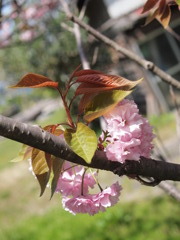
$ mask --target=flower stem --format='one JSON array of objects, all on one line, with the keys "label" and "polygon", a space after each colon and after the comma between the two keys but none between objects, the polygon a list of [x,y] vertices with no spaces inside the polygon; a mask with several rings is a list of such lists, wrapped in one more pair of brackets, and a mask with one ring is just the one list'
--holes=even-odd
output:
[{"label": "flower stem", "polygon": [[84,183],[84,180],[85,174],[88,168],[85,168],[84,172],[82,176],[81,190],[81,194],[83,197],[84,192],[83,194]]}]

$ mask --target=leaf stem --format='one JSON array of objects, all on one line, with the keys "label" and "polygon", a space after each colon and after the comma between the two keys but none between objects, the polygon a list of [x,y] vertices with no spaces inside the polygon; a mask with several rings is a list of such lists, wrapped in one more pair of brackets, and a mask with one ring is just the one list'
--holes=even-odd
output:
[{"label": "leaf stem", "polygon": [[67,115],[68,121],[68,122],[72,128],[75,128],[75,125],[72,119],[71,115],[70,110],[66,101],[65,97],[62,93],[61,89],[59,88],[58,87],[58,92],[59,92],[62,99],[65,110]]}]

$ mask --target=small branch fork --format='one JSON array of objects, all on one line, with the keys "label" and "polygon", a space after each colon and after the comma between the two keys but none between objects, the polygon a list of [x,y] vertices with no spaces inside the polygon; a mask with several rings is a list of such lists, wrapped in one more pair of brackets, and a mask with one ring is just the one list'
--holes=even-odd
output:
[{"label": "small branch fork", "polygon": [[106,157],[105,153],[101,151],[96,151],[91,163],[87,164],[84,160],[74,153],[60,137],[56,136],[45,131],[39,127],[30,125],[23,123],[18,122],[12,119],[0,115],[0,136],[2,136],[28,145],[39,149],[53,155],[74,163],[86,166],[93,168],[110,171],[120,176],[126,175],[138,180],[142,180],[139,176],[147,178],[152,178],[154,179],[152,183],[146,182],[141,181],[141,183],[151,186],[153,186],[164,180],[180,181],[180,165],[172,163],[164,162],[151,159],[147,159],[143,157],[138,161],[131,160],[127,160],[124,164],[117,162],[109,161]]},{"label": "small branch fork", "polygon": [[67,4],[64,0],[60,0],[61,3],[65,12],[65,13],[69,19],[71,21],[78,24],[81,28],[85,29],[86,31],[92,35],[97,39],[113,48],[114,49],[118,52],[122,53],[125,56],[138,64],[147,70],[151,71],[153,73],[158,76],[165,82],[173,86],[178,89],[180,89],[180,82],[162,70],[158,67],[152,62],[146,60],[140,57],[136,54],[129,50],[123,47],[122,47],[114,41],[102,34],[98,31],[93,28],[74,15],[73,14],[70,10]]}]

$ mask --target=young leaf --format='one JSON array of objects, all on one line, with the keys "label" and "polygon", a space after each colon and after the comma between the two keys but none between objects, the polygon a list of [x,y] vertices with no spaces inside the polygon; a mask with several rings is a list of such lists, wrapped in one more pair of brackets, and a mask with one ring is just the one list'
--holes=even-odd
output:
[{"label": "young leaf", "polygon": [[180,0],[175,0],[178,6],[180,6]]},{"label": "young leaf", "polygon": [[85,121],[90,122],[99,117],[107,113],[113,109],[116,105],[128,95],[133,91],[126,91],[116,90],[112,90],[114,91],[101,93],[94,97],[92,101],[88,103],[85,109],[85,113],[84,118]]},{"label": "young leaf", "polygon": [[137,81],[139,82],[140,80],[134,81],[130,81],[127,79],[120,76],[112,75],[108,75],[101,73],[103,74],[90,74],[83,76],[78,77],[76,81],[77,82],[88,83],[96,85],[97,84],[102,86],[103,87],[123,87],[127,90],[131,89],[133,86],[130,85],[134,85]]},{"label": "young leaf", "polygon": [[146,18],[144,26],[148,25],[148,24],[154,20],[158,15],[159,13],[158,14],[159,10],[160,9],[156,9],[154,12],[154,13],[151,14],[150,12],[149,16],[146,17],[148,18]]},{"label": "young leaf", "polygon": [[169,5],[165,5],[163,10],[162,14],[160,14],[157,16],[156,17],[157,20],[162,24],[164,28],[167,28],[169,24],[171,16],[171,11]]},{"label": "young leaf", "polygon": [[159,0],[147,0],[147,1],[144,6],[142,12],[143,13],[144,13],[150,10],[156,5]]},{"label": "young leaf", "polygon": [[13,88],[17,88],[28,87],[32,88],[47,87],[58,88],[58,83],[53,81],[50,79],[44,76],[38,74],[30,73],[26,75],[15,85],[10,87]]},{"label": "young leaf", "polygon": [[63,134],[64,131],[61,129],[57,127],[59,127],[58,123],[57,125],[48,125],[42,128],[44,129],[44,130],[49,132],[57,136],[61,136],[59,135]]},{"label": "young leaf", "polygon": [[89,83],[84,83],[84,82],[80,84],[78,88],[77,88],[75,93],[76,95],[87,94],[93,94],[107,91],[116,90],[123,90],[127,91],[132,89],[133,88],[143,80],[143,78],[140,79],[135,81],[130,81],[124,78],[121,78],[121,81],[119,83],[109,84],[109,86],[103,86],[99,84]]},{"label": "young leaf", "polygon": [[64,161],[65,160],[55,157],[53,157],[53,168],[52,166],[54,176],[53,177],[51,184],[51,198],[52,198],[56,189],[57,184],[62,168]]},{"label": "young leaf", "polygon": [[88,94],[92,94],[105,91],[113,90],[115,88],[119,88],[117,87],[110,87],[102,86],[98,84],[86,83],[81,83],[76,90],[75,95]]},{"label": "young leaf", "polygon": [[86,106],[90,101],[91,100],[93,99],[96,94],[90,93],[91,94],[87,93],[89,94],[84,94],[81,99],[78,106],[78,113],[81,114],[83,113],[84,109]]},{"label": "young leaf", "polygon": [[103,72],[95,70],[87,69],[83,70],[82,70],[74,72],[73,77],[78,77],[87,75],[96,74],[103,74]]},{"label": "young leaf", "polygon": [[40,195],[41,196],[42,196],[44,192],[46,187],[49,180],[50,174],[49,168],[46,159],[45,154],[46,153],[38,149],[33,148],[32,155],[31,160],[32,158],[32,165],[33,171],[35,174],[40,185],[41,190]]},{"label": "young leaf", "polygon": [[76,130],[68,129],[65,130],[64,135],[65,139],[67,143],[74,152],[82,158],[88,163],[91,163],[92,158],[97,148],[97,137],[94,131],[84,124],[79,122],[77,125],[77,129]]},{"label": "young leaf", "polygon": [[21,149],[17,157],[10,161],[13,162],[19,162],[25,160],[27,160],[31,158],[32,150],[33,148],[24,144],[23,144]]},{"label": "young leaf", "polygon": [[49,180],[49,174],[50,176],[49,172],[46,172],[42,174],[36,176],[38,181],[39,182],[41,191],[40,192],[40,196],[42,196],[45,190]]},{"label": "young leaf", "polygon": [[42,151],[38,149],[33,148],[32,155],[32,165],[33,171],[35,174],[36,175],[40,175],[44,173],[49,171],[49,168],[46,161],[45,152]]}]

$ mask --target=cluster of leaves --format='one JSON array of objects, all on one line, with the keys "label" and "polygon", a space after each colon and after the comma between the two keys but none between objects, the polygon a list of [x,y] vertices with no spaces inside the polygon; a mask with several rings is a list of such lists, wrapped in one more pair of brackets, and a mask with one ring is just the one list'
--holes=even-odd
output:
[{"label": "cluster of leaves", "polygon": [[149,24],[149,23],[155,19],[156,19],[161,23],[164,28],[167,28],[169,24],[171,16],[171,10],[170,6],[176,4],[179,6],[180,6],[180,1],[178,0],[173,1],[171,0],[147,0],[143,8],[142,13],[146,13],[146,12],[150,11],[150,13],[146,20],[145,25]]},{"label": "cluster of leaves", "polygon": [[[122,77],[114,75],[109,75],[99,71],[91,70],[79,70],[79,66],[72,74],[69,79],[65,88],[62,88],[59,84],[44,76],[38,74],[30,73],[26,75],[15,85],[11,88],[19,88],[26,87],[31,88],[50,87],[56,89],[60,94],[67,116],[67,123],[59,123],[55,125],[49,125],[43,128],[45,130],[57,136],[64,138],[66,142],[75,153],[85,160],[85,162],[90,163],[98,146],[98,141],[96,133],[87,125],[95,119],[105,114],[111,110],[122,100],[131,93],[133,89],[142,79],[135,81],[130,81]],[[56,186],[62,167],[64,160],[55,157],[49,154],[34,148],[28,147],[24,147],[18,160],[31,159],[32,169],[37,178],[41,187],[41,195],[42,195],[49,180],[52,179],[51,184],[52,196],[56,188]],[[71,112],[71,107],[75,98],[80,95],[82,95],[79,102],[79,106],[77,111],[77,118],[73,120]],[[78,85],[71,100],[67,101],[67,95],[72,85],[76,85]]]}]

